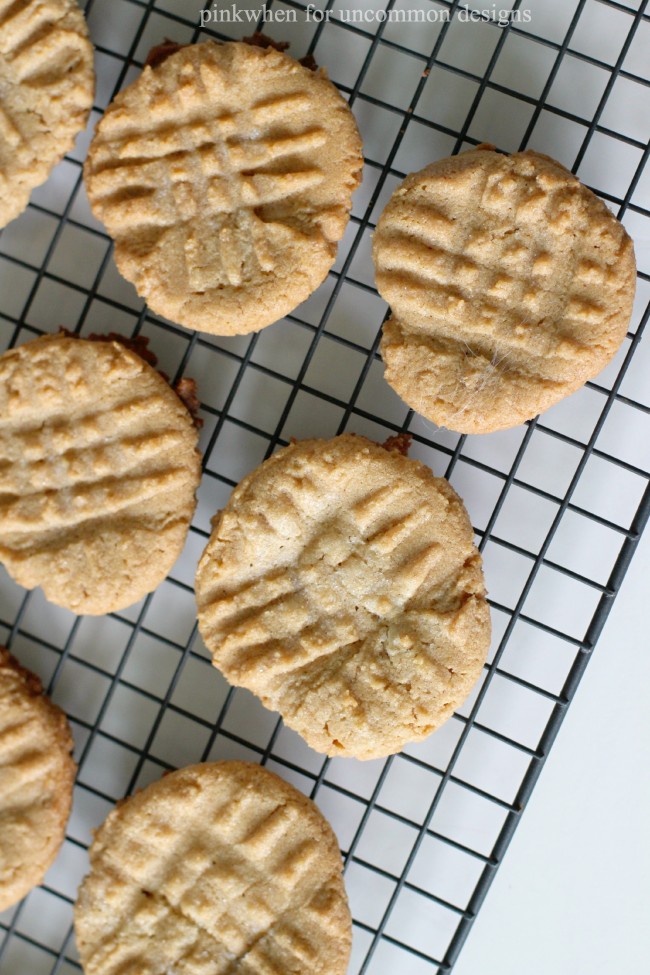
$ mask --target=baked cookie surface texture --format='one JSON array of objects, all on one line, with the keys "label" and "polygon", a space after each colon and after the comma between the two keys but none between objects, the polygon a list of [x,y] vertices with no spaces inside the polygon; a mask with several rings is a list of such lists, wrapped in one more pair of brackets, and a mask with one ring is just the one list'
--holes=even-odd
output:
[{"label": "baked cookie surface texture", "polygon": [[65,714],[44,695],[39,678],[24,668],[4,649],[0,647],[0,912],[5,910],[20,900],[41,881],[54,860],[63,841],[71,806],[76,767],[71,755],[73,741]]},{"label": "baked cookie surface texture", "polygon": [[378,223],[373,245],[378,291],[391,306],[392,317],[385,325],[381,348],[388,382],[407,404],[440,426],[464,433],[483,433],[514,426],[545,410],[598,374],[617,352],[629,326],[635,291],[635,260],[631,238],[602,201],[560,164],[536,152],[520,152],[509,156],[482,147],[435,163],[408,177],[391,198]]},{"label": "baked cookie surface texture", "polygon": [[342,861],[334,833],[313,802],[277,776],[259,766],[241,762],[220,762],[193,766],[169,774],[118,805],[98,831],[90,850],[90,871],[80,888],[75,909],[76,941],[85,975],[166,975],[345,975],[351,945],[351,920],[342,879]]},{"label": "baked cookie surface texture", "polygon": [[75,0],[0,0],[0,227],[4,227],[26,208],[32,190],[46,180],[51,170],[73,146],[76,136],[85,128],[93,102],[94,88],[94,54],[84,17]]},{"label": "baked cookie surface texture", "polygon": [[50,601],[81,614],[101,614],[127,607],[154,589],[165,577],[182,550],[195,506],[195,493],[200,477],[200,457],[196,448],[198,435],[189,412],[162,376],[133,352],[116,342],[94,342],[62,336],[47,336],[11,350],[0,357],[0,559],[16,582],[28,588],[41,586]]},{"label": "baked cookie surface texture", "polygon": [[198,568],[196,584],[200,631],[216,665],[232,684],[247,687],[319,752],[366,759],[389,755],[434,731],[466,697],[482,670],[490,640],[490,622],[481,564],[467,512],[447,480],[435,477],[425,465],[350,433],[330,440],[302,441],[279,451],[241,482],[214,523],[213,533]]},{"label": "baked cookie surface texture", "polygon": [[85,168],[86,187],[95,215],[104,222],[114,241],[117,267],[157,313],[187,327],[220,335],[245,334],[273,323],[306,299],[324,279],[335,260],[337,247],[348,221],[353,191],[359,183],[362,164],[361,145],[356,123],[346,102],[323,73],[312,72],[284,53],[237,42],[220,44],[210,41],[180,49],[155,68],[146,67],[141,76],[115,99],[98,125]]}]

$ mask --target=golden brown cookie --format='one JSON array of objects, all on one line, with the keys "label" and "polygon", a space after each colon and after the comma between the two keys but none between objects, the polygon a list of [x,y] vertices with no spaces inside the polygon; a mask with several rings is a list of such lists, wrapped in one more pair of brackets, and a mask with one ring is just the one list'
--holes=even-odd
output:
[{"label": "golden brown cookie", "polygon": [[196,429],[185,406],[159,373],[119,342],[92,342],[60,335],[43,337],[0,356],[0,560],[18,583],[28,588],[41,586],[50,601],[82,614],[100,614],[122,609],[149,593],[163,580],[181,552],[194,510],[200,471]]},{"label": "golden brown cookie", "polygon": [[277,776],[259,766],[237,761],[195,765],[169,774],[116,807],[99,830],[90,849],[90,872],[80,887],[75,912],[76,941],[85,975],[158,975],[165,972],[189,975],[345,975],[351,945],[351,921],[342,878],[342,862],[334,833],[313,802]]},{"label": "golden brown cookie", "polygon": [[31,191],[46,180],[51,170],[73,146],[75,138],[85,127],[92,106],[94,91],[93,48],[89,40],[85,19],[75,0],[0,0],[0,228],[4,226],[20,214],[27,205]]},{"label": "golden brown cookie", "polygon": [[359,183],[362,161],[360,137],[350,108],[323,72],[314,73],[279,51],[236,42],[220,44],[210,41],[180,49],[155,68],[146,67],[141,76],[115,99],[98,126],[85,167],[86,186],[93,210],[115,241],[115,258],[119,269],[157,313],[190,328],[222,335],[249,333],[273,323],[305,300],[324,279],[335,260],[337,246],[349,219],[352,193]]},{"label": "golden brown cookie", "polygon": [[618,350],[629,326],[635,290],[635,262],[632,241],[605,204],[558,162],[531,151],[503,155],[486,146],[442,160],[407,178],[394,194],[379,220],[373,243],[378,290],[393,309],[380,344],[388,382],[410,406],[440,426],[464,433],[483,433],[514,426],[550,407],[598,374]]},{"label": "golden brown cookie", "polygon": [[16,903],[41,881],[54,860],[63,841],[71,807],[76,767],[71,755],[73,741],[65,715],[42,692],[40,678],[24,668],[4,649],[0,647],[0,912]]},{"label": "golden brown cookie", "polygon": [[344,435],[334,439],[298,442],[278,452],[239,484],[224,510],[215,518],[212,536],[199,565],[196,581],[200,631],[215,663],[232,684],[248,687],[319,752],[366,759],[388,755],[435,730],[467,695],[481,672],[490,641],[490,622],[480,558],[466,509],[446,480],[435,477],[425,465],[355,435]]}]

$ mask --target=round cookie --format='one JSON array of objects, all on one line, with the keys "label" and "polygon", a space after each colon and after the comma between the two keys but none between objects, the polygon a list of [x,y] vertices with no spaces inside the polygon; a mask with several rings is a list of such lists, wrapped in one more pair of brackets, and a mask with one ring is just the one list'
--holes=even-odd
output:
[{"label": "round cookie", "polygon": [[163,580],[182,550],[195,506],[195,493],[200,477],[200,458],[196,448],[198,433],[186,408],[162,376],[133,352],[115,341],[93,342],[59,335],[40,338],[0,356],[0,559],[16,582],[28,588],[41,586],[50,601],[80,614],[103,614],[129,606],[154,589]]},{"label": "round cookie", "polygon": [[439,161],[408,177],[391,198],[378,223],[373,246],[378,291],[391,306],[392,317],[384,328],[381,351],[386,367],[386,379],[407,404],[437,424],[462,433],[483,433],[514,426],[544,411],[597,375],[615,354],[627,332],[635,293],[635,262],[632,241],[606,205],[559,163],[532,151],[503,155],[487,146]]},{"label": "round cookie", "polygon": [[284,53],[237,42],[221,43],[210,41],[180,49],[154,68],[146,67],[141,76],[115,99],[100,122],[85,165],[86,188],[94,212],[114,239],[117,266],[155,312],[187,327],[221,335],[242,334],[261,329],[290,312],[322,283],[333,263],[349,217],[352,194],[359,182],[362,165],[361,141],[349,106],[323,72],[312,72]]},{"label": "round cookie", "polygon": [[45,181],[52,169],[73,146],[76,136],[85,128],[92,105],[94,93],[94,56],[84,16],[74,0],[0,0],[0,227],[4,227],[26,208],[32,190]]},{"label": "round cookie", "polygon": [[54,860],[63,841],[71,807],[76,767],[71,755],[73,741],[65,715],[42,692],[41,683],[37,676],[25,669],[4,649],[0,647],[0,913],[16,903],[41,881]]},{"label": "round cookie", "polygon": [[331,755],[370,759],[388,755],[434,731],[466,697],[481,672],[490,641],[490,621],[479,554],[474,545],[471,525],[463,504],[446,480],[435,477],[425,465],[352,434],[333,439],[298,442],[280,451],[245,478],[214,522],[212,537],[200,561],[196,581],[200,631],[216,665],[232,684],[248,687],[316,750]]},{"label": "round cookie", "polygon": [[342,861],[334,833],[313,802],[277,776],[259,766],[238,761],[195,765],[169,774],[118,805],[98,831],[90,850],[90,871],[80,888],[75,909],[76,942],[85,975],[117,975],[124,972],[153,973],[173,972],[177,975],[345,975],[351,947],[351,920],[342,879]]}]

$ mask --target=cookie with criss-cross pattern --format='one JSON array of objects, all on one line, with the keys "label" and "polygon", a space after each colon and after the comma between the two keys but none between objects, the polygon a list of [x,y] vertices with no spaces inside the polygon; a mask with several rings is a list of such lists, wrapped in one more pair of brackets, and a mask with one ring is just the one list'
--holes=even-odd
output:
[{"label": "cookie with criss-cross pattern", "polygon": [[435,163],[408,177],[395,192],[378,223],[373,246],[378,290],[391,306],[392,317],[385,326],[381,347],[388,382],[409,405],[440,426],[464,433],[483,433],[514,426],[544,411],[597,375],[615,354],[625,336],[631,316],[635,289],[635,260],[631,238],[602,201],[558,162],[532,151],[504,155],[484,146]]},{"label": "cookie with criss-cross pattern", "polygon": [[71,806],[76,767],[71,755],[73,740],[65,714],[44,695],[39,677],[24,668],[4,649],[0,647],[0,912],[16,903],[41,881],[54,860],[63,841]]},{"label": "cookie with criss-cross pattern", "polygon": [[96,615],[122,609],[138,601],[162,582],[183,549],[195,505],[201,471],[197,429],[184,402],[156,370],[119,341],[90,341],[62,335],[40,337],[0,356],[0,560],[18,583],[30,589],[40,585],[51,602],[82,614]]},{"label": "cookie with criss-cross pattern", "polygon": [[80,888],[75,909],[76,941],[85,975],[162,975],[342,975],[347,971],[351,941],[351,920],[343,883],[341,857],[333,831],[313,802],[270,771],[244,762],[220,762],[193,766],[171,773],[118,805],[98,831],[90,850],[90,871]]},{"label": "cookie with criss-cross pattern", "polygon": [[98,126],[85,167],[86,188],[95,215],[104,222],[115,243],[115,258],[119,269],[156,312],[187,327],[221,335],[249,333],[273,323],[310,296],[330,270],[350,215],[352,194],[360,180],[362,160],[360,136],[350,108],[323,71],[313,72],[279,50],[235,42],[221,44],[210,41],[181,48],[154,67],[147,66],[139,78],[115,98]]},{"label": "cookie with criss-cross pattern", "polygon": [[371,759],[391,754],[434,731],[467,696],[481,672],[490,641],[490,622],[481,564],[467,512],[452,487],[423,464],[404,456],[399,437],[389,449],[352,434],[331,439],[298,442],[278,452],[243,480],[215,520],[212,536],[199,565],[196,581],[200,631],[216,665],[231,683],[249,688],[315,749],[330,755]]},{"label": "cookie with criss-cross pattern", "polygon": [[94,90],[93,48],[89,39],[85,19],[75,0],[0,0],[0,228],[5,226],[26,208],[32,190],[45,181],[52,169],[73,146],[75,138],[85,127],[92,106]]}]

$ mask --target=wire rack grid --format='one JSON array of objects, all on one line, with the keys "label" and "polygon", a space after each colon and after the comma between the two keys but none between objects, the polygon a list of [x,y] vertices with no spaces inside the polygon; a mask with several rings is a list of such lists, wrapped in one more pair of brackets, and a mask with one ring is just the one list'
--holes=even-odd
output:
[{"label": "wire rack grid", "polygon": [[[87,131],[20,218],[0,236],[0,348],[7,348],[64,325],[82,334],[103,329],[146,334],[169,375],[196,377],[202,402],[204,470],[197,511],[183,555],[165,583],[134,608],[102,618],[77,618],[20,589],[0,570],[0,639],[37,672],[73,723],[79,772],[66,842],[42,886],[0,917],[0,970],[5,975],[79,972],[71,921],[76,888],[86,869],[90,836],[115,801],[179,765],[212,758],[243,757],[269,765],[313,798],[334,825],[342,848],[354,921],[353,973],[416,975],[451,971],[528,800],[611,607],[650,511],[650,401],[647,354],[640,343],[650,312],[650,121],[650,20],[646,0],[507,0],[497,6],[517,15],[500,27],[495,4],[438,0],[319,0],[310,19],[303,2],[244,0],[233,5],[252,22],[198,26],[203,4],[193,0],[87,0],[86,9],[97,52],[98,99]],[[245,691],[231,689],[213,668],[196,629],[192,576],[214,515],[240,477],[292,437],[333,435],[347,429],[379,439],[403,430],[413,434],[413,454],[450,479],[468,505],[485,563],[495,636],[484,674],[471,698],[438,733],[386,761],[363,763],[317,756]],[[149,313],[114,268],[109,240],[89,211],[80,169],[94,124],[113,94],[136,76],[149,48],[166,37],[185,43],[206,36],[238,39],[255,28],[291,42],[294,55],[314,54],[348,98],[363,131],[366,159],[364,178],[336,266],[319,292],[284,321],[251,337],[224,340],[191,333]],[[613,365],[573,397],[522,427],[495,435],[468,438],[437,429],[407,409],[384,383],[377,349],[386,307],[374,291],[369,236],[391,192],[408,171],[484,140],[508,152],[529,145],[558,158],[580,175],[627,225],[637,244],[638,288],[632,327]],[[466,11],[491,10],[493,20],[470,22]],[[420,21],[394,14],[422,10]]]}]

